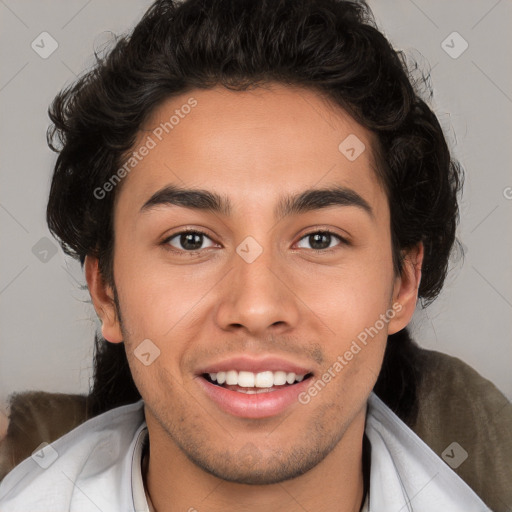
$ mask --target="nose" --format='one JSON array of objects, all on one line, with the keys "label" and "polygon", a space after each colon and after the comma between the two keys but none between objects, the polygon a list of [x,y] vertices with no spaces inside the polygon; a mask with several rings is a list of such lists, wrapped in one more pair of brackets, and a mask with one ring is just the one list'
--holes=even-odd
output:
[{"label": "nose", "polygon": [[273,333],[284,332],[295,328],[300,318],[299,299],[293,289],[293,283],[284,267],[285,262],[279,262],[271,250],[266,248],[251,262],[251,258],[245,258],[242,252],[234,254],[230,265],[232,269],[223,285],[216,313],[216,320],[220,328],[224,330],[245,329],[247,333],[256,336],[267,334],[269,330]]}]

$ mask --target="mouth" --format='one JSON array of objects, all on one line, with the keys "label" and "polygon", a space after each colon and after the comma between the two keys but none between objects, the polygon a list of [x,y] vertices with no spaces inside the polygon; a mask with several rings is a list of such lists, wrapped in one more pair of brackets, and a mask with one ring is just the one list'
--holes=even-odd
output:
[{"label": "mouth", "polygon": [[301,373],[287,372],[282,370],[253,372],[232,370],[214,372],[204,372],[199,375],[198,383],[209,399],[221,410],[230,415],[245,418],[267,418],[279,415],[294,405],[299,405],[298,397],[310,384],[313,372]]}]

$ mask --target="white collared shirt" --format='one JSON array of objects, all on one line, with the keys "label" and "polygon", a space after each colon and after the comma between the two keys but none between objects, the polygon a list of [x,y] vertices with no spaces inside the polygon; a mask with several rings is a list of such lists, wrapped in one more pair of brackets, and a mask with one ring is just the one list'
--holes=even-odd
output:
[{"label": "white collared shirt", "polygon": [[[52,443],[36,451],[7,474],[0,484],[0,512],[99,512],[150,512],[145,494],[141,473],[142,451],[148,435],[144,414],[144,403],[142,399],[136,403],[116,408],[88,420]],[[371,444],[371,466],[369,495],[366,499],[362,512],[438,512],[492,512],[466,483],[372,392],[369,398],[365,432]]]}]

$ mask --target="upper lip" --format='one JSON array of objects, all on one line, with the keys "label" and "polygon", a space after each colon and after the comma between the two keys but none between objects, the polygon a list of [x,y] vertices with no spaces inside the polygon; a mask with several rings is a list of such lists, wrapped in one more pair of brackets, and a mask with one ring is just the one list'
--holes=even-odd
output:
[{"label": "upper lip", "polygon": [[279,371],[292,372],[298,375],[305,375],[312,372],[311,369],[299,363],[295,363],[291,361],[275,356],[267,356],[257,358],[253,356],[243,355],[231,357],[218,362],[212,363],[199,369],[197,374],[214,373],[231,370],[242,371],[247,371],[255,373],[266,371]]}]

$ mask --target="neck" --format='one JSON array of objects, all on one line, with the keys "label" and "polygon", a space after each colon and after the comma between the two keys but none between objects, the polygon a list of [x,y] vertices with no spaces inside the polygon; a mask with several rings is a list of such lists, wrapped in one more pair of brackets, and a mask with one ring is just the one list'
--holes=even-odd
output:
[{"label": "neck", "polygon": [[210,512],[255,512],[267,507],[272,510],[287,510],[287,512],[302,512],[306,510],[315,510],[315,512],[359,512],[362,507],[369,482],[369,442],[364,436],[366,407],[360,416],[356,417],[332,452],[320,463],[308,472],[296,478],[271,485],[248,485],[229,482],[218,478],[197,467],[168,439],[164,450],[158,442],[163,438],[158,435],[153,438],[143,461],[143,480],[151,512],[168,512],[206,510]]}]

